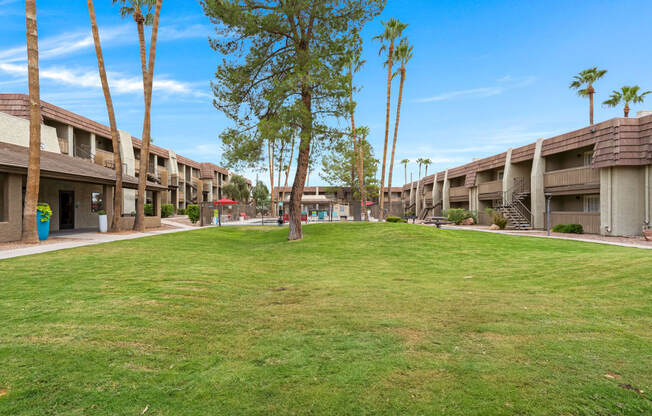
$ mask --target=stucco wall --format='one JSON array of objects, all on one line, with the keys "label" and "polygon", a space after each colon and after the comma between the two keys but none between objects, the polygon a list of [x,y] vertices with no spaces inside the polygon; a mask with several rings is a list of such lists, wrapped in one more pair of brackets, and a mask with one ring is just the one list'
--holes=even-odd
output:
[{"label": "stucco wall", "polygon": [[644,190],[645,176],[645,166],[620,166],[600,169],[600,190],[601,199],[600,203],[601,213],[601,232],[607,235],[624,236],[641,235],[645,219],[645,194]]},{"label": "stucco wall", "polygon": [[[29,147],[29,121],[21,118],[12,116],[6,113],[0,112],[0,141],[17,145]],[[59,145],[56,130],[55,128],[41,124],[41,140],[42,150],[56,153],[60,153]]]},{"label": "stucco wall", "polygon": [[3,207],[4,213],[0,222],[0,242],[18,241],[21,237],[22,227],[22,175],[4,174],[0,180],[3,180],[2,193],[1,197],[5,203]]},{"label": "stucco wall", "polygon": [[[39,194],[39,202],[45,202],[49,204],[53,213],[50,223],[50,231],[58,231],[60,222],[59,191],[73,191],[75,204],[74,219],[74,229],[94,229],[98,228],[98,214],[91,212],[91,193],[96,192],[103,193],[103,185],[48,179],[42,178],[40,183]],[[104,207],[111,203],[103,194],[103,201]]]}]

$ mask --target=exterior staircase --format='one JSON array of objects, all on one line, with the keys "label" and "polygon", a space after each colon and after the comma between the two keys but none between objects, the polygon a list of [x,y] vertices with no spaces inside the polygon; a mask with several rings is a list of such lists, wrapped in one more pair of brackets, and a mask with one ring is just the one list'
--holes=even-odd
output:
[{"label": "exterior staircase", "polygon": [[527,230],[532,228],[531,222],[532,214],[524,202],[529,193],[529,183],[522,178],[515,178],[514,186],[503,194],[503,204],[498,206],[497,209],[508,221],[506,229]]}]

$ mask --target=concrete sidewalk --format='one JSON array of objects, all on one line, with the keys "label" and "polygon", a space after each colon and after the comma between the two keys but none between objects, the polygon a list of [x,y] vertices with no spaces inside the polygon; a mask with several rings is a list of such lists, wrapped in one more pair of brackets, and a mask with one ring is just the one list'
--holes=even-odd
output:
[{"label": "concrete sidewalk", "polygon": [[[552,235],[548,236],[545,231],[538,232],[530,230],[491,230],[487,227],[475,226],[442,225],[441,228],[446,229],[483,232],[514,236],[559,239],[566,240],[619,246],[652,250],[652,245],[644,241],[630,239],[633,241],[623,241],[625,238],[599,236],[595,235],[590,236],[594,238],[581,237],[580,233],[577,237],[565,235]],[[435,226],[428,224],[421,224],[427,226]]]},{"label": "concrete sidewalk", "polygon": [[52,242],[47,244],[43,244],[16,248],[0,249],[0,260],[10,258],[42,253],[59,250],[98,244],[115,241],[127,240],[152,236],[201,229],[197,227],[182,226],[178,224],[171,224],[162,219],[162,224],[169,225],[175,227],[171,229],[152,231],[148,231],[144,233],[117,234],[107,233],[100,233],[95,231],[81,232],[72,232],[68,233],[64,232],[53,234],[50,239],[55,240],[60,237],[61,242]]}]

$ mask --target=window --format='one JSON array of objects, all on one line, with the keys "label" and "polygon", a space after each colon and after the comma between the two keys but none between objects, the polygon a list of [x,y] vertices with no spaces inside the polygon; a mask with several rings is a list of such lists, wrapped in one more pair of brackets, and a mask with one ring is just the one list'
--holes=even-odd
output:
[{"label": "window", "polygon": [[103,204],[103,197],[101,193],[97,192],[92,192],[91,195],[91,212],[95,213],[100,211],[104,209]]},{"label": "window", "polygon": [[588,152],[584,152],[584,165],[585,167],[589,167],[592,165],[593,157],[593,152],[591,151],[586,151]]},{"label": "window", "polygon": [[600,196],[598,195],[585,195],[584,198],[584,212],[600,212]]},{"label": "window", "polygon": [[504,171],[502,170],[501,170],[497,172],[497,180],[503,180],[504,175]]}]

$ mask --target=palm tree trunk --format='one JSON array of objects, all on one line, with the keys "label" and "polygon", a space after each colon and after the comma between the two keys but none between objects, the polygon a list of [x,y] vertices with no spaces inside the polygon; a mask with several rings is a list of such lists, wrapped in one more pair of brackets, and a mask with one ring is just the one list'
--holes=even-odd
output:
[{"label": "palm tree trunk", "polygon": [[593,113],[594,115],[594,110],[593,93],[591,93],[589,94],[590,106],[590,125],[593,125],[594,123],[594,118]]},{"label": "palm tree trunk", "polygon": [[385,132],[383,156],[382,167],[382,171],[380,193],[380,210],[379,219],[384,219],[384,191],[386,167],[387,151],[389,131],[390,106],[391,96],[392,65],[393,61],[394,43],[392,39],[389,47],[388,60],[387,96],[386,101],[386,111]]},{"label": "palm tree trunk", "polygon": [[354,154],[357,156],[356,167],[359,183],[359,189],[361,204],[361,208],[365,215],[366,220],[368,221],[368,216],[366,208],[366,190],[364,184],[364,180],[362,168],[364,154],[364,150],[361,145],[363,143],[358,143],[357,132],[356,132],[354,112],[353,87],[353,72],[350,68],[349,75],[349,87],[351,111],[350,118],[351,116],[352,138],[354,146]]},{"label": "palm tree trunk", "polygon": [[271,141],[269,138],[267,142],[268,146],[268,160],[270,179],[270,184],[271,206],[272,214],[275,215],[276,211],[274,203],[275,198],[274,197],[274,172],[273,151]]},{"label": "palm tree trunk", "polygon": [[116,173],[116,183],[113,198],[113,216],[111,224],[111,231],[115,232],[119,231],[119,225],[123,209],[122,168],[122,163],[120,149],[120,140],[111,96],[107,78],[97,23],[94,9],[93,0],[87,0],[92,31],[97,58],[98,64],[98,68],[107,109],[110,125],[114,158],[114,162]]},{"label": "palm tree trunk", "polygon": [[392,191],[391,193],[393,171],[395,152],[400,115],[403,89],[406,73],[405,67],[403,64],[400,69],[401,76],[400,83],[396,117],[394,134],[392,148],[390,163],[390,167],[388,175],[389,201],[389,212],[391,216],[392,204]]},{"label": "palm tree trunk", "polygon": [[40,174],[41,117],[40,99],[38,43],[36,12],[36,5],[35,0],[25,0],[26,40],[28,56],[28,74],[30,117],[28,167],[25,199],[23,208],[22,241],[26,243],[34,244],[38,243],[37,224],[37,207],[39,190]]},{"label": "palm tree trunk", "polygon": [[137,213],[134,225],[135,230],[141,232],[145,232],[144,215],[144,207],[146,195],[146,191],[147,171],[149,163],[150,134],[151,130],[151,104],[157,35],[162,0],[157,0],[156,4],[151,36],[149,62],[147,68],[145,64],[144,19],[140,19],[137,23],[139,35],[141,54],[141,65],[145,71],[143,74],[144,84],[145,106],[142,141],[138,190]]},{"label": "palm tree trunk", "polygon": [[629,112],[630,112],[630,108],[627,102],[624,107],[624,117],[627,118],[628,118]]},{"label": "palm tree trunk", "polygon": [[430,165],[426,164],[425,167],[425,173],[424,177],[427,177],[428,176],[427,171],[428,173],[428,166]]},{"label": "palm tree trunk", "polygon": [[278,215],[280,211],[279,203],[280,199],[280,189],[281,177],[283,169],[283,154],[285,149],[285,143],[281,141],[281,147],[280,151],[279,160],[277,186],[277,210],[276,215]]}]

